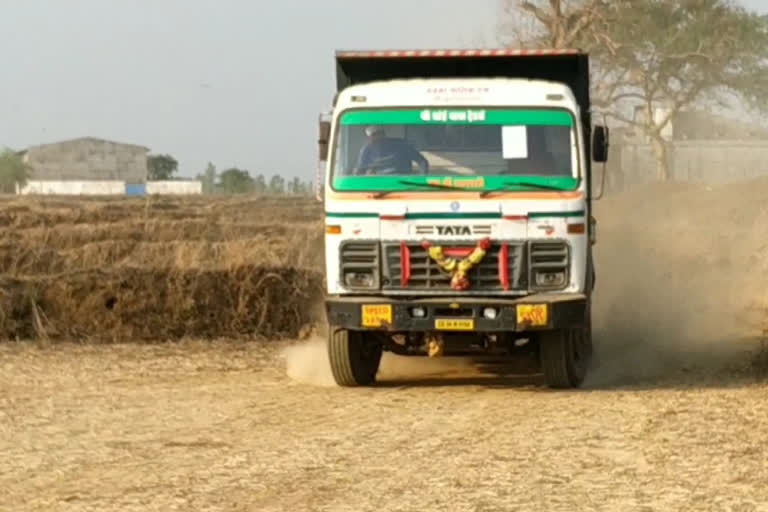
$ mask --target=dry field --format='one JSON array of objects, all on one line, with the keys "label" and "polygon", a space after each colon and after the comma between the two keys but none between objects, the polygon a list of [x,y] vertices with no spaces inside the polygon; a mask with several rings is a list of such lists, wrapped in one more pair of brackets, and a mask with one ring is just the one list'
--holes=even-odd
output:
[{"label": "dry field", "polygon": [[232,511],[591,510],[609,511],[694,510],[768,511],[768,355],[760,348],[766,324],[765,283],[768,277],[768,182],[713,188],[682,186],[651,187],[603,199],[596,208],[599,221],[595,323],[597,360],[584,390],[550,393],[524,366],[483,365],[466,359],[420,360],[385,357],[379,386],[368,390],[333,387],[321,339],[303,339],[317,314],[322,283],[319,206],[311,202],[285,203],[273,200],[85,201],[7,201],[0,211],[3,233],[0,326],[5,337],[35,340],[0,344],[0,511],[159,510]]},{"label": "dry field", "polygon": [[187,337],[296,336],[312,322],[306,307],[322,293],[322,262],[315,261],[322,252],[322,232],[318,202],[304,199],[152,199],[74,200],[45,198],[5,200],[0,212],[0,337],[13,339],[113,341],[155,341]]}]

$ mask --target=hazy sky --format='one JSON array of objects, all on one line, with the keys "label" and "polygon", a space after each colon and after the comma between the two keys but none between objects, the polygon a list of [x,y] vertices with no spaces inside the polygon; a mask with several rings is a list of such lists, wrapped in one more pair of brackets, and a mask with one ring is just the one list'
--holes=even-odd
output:
[{"label": "hazy sky", "polygon": [[[0,0],[0,147],[19,148],[83,136],[92,136],[148,146],[152,152],[169,153],[179,160],[181,174],[191,176],[203,171],[209,160],[221,170],[231,166],[310,179],[315,171],[316,114],[328,106],[334,91],[333,52],[337,49],[460,47],[494,43],[499,0],[385,0],[321,0]],[[744,4],[767,11],[768,0],[744,0]]]}]

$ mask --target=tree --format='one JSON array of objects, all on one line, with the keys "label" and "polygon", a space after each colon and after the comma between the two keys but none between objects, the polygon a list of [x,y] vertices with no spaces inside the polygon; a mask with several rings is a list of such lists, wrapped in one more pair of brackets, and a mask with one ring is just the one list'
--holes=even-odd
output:
[{"label": "tree", "polygon": [[225,193],[238,194],[249,193],[253,191],[254,185],[254,181],[247,170],[243,170],[236,168],[231,168],[222,172],[219,177],[219,182],[220,186]]},{"label": "tree", "polygon": [[591,83],[592,88],[591,97],[594,105],[609,105],[616,89],[621,82],[620,78],[621,72],[611,64],[603,66],[603,61],[611,61],[608,57],[613,54],[615,44],[611,39],[607,27],[623,27],[618,6],[630,3],[634,0],[506,0],[504,10],[510,22],[501,24],[503,44],[511,47],[566,49],[573,49],[577,48],[590,54],[592,78]]},{"label": "tree", "polygon": [[169,155],[151,155],[147,157],[148,180],[156,181],[159,180],[167,180],[171,179],[173,174],[177,172],[178,168],[178,161]]},{"label": "tree", "polygon": [[294,194],[300,196],[308,196],[312,195],[313,191],[313,184],[309,181],[303,181],[298,178],[294,178]]},{"label": "tree", "polygon": [[276,195],[283,195],[285,192],[285,181],[283,177],[278,174],[276,174],[271,177],[269,184],[269,193]]},{"label": "tree", "polygon": [[29,167],[24,162],[21,156],[17,153],[9,149],[5,149],[0,154],[0,192],[13,195],[16,191],[16,185],[22,186],[26,183],[29,173]]},{"label": "tree", "polygon": [[267,191],[267,186],[265,178],[263,174],[258,174],[255,179],[254,187],[254,191],[259,194],[263,194]]},{"label": "tree", "polygon": [[216,167],[210,161],[207,165],[205,172],[201,179],[203,186],[203,190],[205,194],[211,194],[215,191],[216,175],[217,177]]},{"label": "tree", "polygon": [[[506,44],[517,46],[534,46],[544,48],[573,48],[580,47],[589,39],[595,35],[591,27],[608,12],[608,0],[507,0],[504,6],[504,11],[513,22],[508,24],[512,40],[507,40]],[[521,18],[517,16],[522,13],[528,16]],[[532,21],[532,24],[527,24],[523,21]]]},{"label": "tree", "polygon": [[[545,2],[517,1],[517,10],[536,21],[537,30],[529,33],[528,42],[539,45],[546,41],[584,49],[592,54],[595,107],[609,116],[639,128],[652,142],[656,159],[658,180],[669,180],[668,147],[662,132],[677,113],[696,104],[710,100],[726,107],[732,98],[766,111],[768,93],[768,19],[748,11],[729,0],[612,0],[609,6],[595,0],[574,0],[567,2],[549,0]],[[581,23],[574,24],[573,13],[588,13]],[[629,113],[638,111],[644,114],[639,118]]]},{"label": "tree", "polygon": [[302,195],[303,189],[301,181],[298,177],[295,177],[289,181],[287,187],[288,194],[295,196]]}]

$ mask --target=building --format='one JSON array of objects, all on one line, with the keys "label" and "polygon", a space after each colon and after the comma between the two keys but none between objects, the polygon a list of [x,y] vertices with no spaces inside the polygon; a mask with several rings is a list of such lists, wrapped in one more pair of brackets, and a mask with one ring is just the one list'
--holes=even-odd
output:
[{"label": "building", "polygon": [[119,181],[127,183],[145,183],[147,175],[147,156],[149,148],[137,145],[114,142],[91,137],[84,137],[65,141],[31,147],[21,153],[24,162],[29,165],[30,173],[28,177],[29,181]]},{"label": "building", "polygon": [[19,153],[30,170],[25,184],[16,184],[16,194],[27,195],[129,196],[162,195],[202,195],[202,181],[195,180],[148,181],[148,147],[121,143],[90,137],[85,137],[65,141],[31,147]]},{"label": "building", "polygon": [[[740,119],[727,117],[691,109],[677,113],[671,118],[662,135],[666,142],[666,178],[670,181],[701,184],[712,184],[733,183],[768,177],[768,130],[763,126]],[[608,190],[619,191],[633,186],[654,182],[660,180],[658,156],[650,138],[639,126],[626,125],[620,128],[612,128],[610,154],[607,166],[610,170],[606,173],[606,186]],[[644,121],[642,109],[635,111],[635,120]],[[657,119],[666,114],[662,109],[656,112]]]},{"label": "building", "polygon": [[768,140],[768,129],[750,122],[700,111],[684,111],[677,114],[674,119],[673,140],[737,140],[742,141],[751,140],[755,141],[759,140],[764,141]]},{"label": "building", "polygon": [[[661,136],[668,141],[713,140],[730,141],[768,141],[768,129],[763,126],[733,118],[718,115],[700,110],[690,109],[675,113],[662,131]],[[615,132],[623,137],[649,139],[639,127],[628,126]],[[633,115],[634,121],[645,122],[644,107],[639,106],[634,109]],[[669,114],[667,109],[660,107],[655,109],[654,120],[659,121]]]}]

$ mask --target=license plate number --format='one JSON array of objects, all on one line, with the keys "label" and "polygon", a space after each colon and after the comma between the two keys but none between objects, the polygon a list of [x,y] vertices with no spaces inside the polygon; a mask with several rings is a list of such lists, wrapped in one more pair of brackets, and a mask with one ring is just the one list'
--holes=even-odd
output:
[{"label": "license plate number", "polygon": [[388,325],[392,323],[392,305],[363,305],[361,313],[362,319],[362,326],[367,327],[380,327],[384,325]]},{"label": "license plate number", "polygon": [[435,328],[441,330],[468,331],[474,330],[474,319],[435,319]]},{"label": "license plate number", "polygon": [[521,304],[516,307],[516,317],[518,325],[538,327],[548,326],[548,306],[545,304],[527,305]]}]

